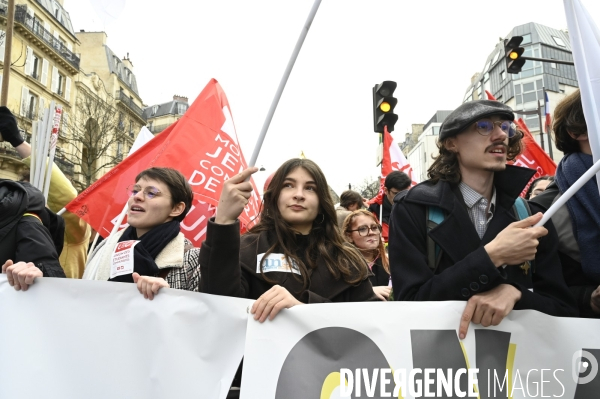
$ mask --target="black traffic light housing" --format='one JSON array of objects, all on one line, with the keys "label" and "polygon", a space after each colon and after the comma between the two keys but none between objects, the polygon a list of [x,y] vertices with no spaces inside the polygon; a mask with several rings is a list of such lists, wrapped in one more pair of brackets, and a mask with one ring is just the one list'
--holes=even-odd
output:
[{"label": "black traffic light housing", "polygon": [[523,36],[514,36],[509,40],[505,40],[505,52],[507,67],[507,72],[512,74],[516,74],[520,73],[522,68],[526,61],[522,56],[524,49],[523,47],[519,47],[523,40]]},{"label": "black traffic light housing", "polygon": [[374,127],[374,131],[378,133],[384,133],[384,126],[387,126],[388,133],[394,131],[394,124],[398,121],[398,116],[393,111],[398,101],[393,95],[393,93],[397,87],[397,83],[393,81],[385,81],[380,84],[375,85],[373,88],[373,105]]}]

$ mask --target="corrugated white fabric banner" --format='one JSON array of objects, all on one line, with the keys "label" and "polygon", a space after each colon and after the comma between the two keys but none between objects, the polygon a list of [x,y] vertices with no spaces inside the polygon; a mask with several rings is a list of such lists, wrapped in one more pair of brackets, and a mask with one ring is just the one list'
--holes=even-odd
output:
[{"label": "corrugated white fabric banner", "polygon": [[27,292],[16,292],[7,282],[5,275],[0,275],[0,399],[41,398],[49,399],[168,398],[224,398],[243,355],[247,320],[247,307],[253,301],[244,299],[221,297],[163,288],[153,301],[145,300],[133,284],[46,278],[37,279]]}]

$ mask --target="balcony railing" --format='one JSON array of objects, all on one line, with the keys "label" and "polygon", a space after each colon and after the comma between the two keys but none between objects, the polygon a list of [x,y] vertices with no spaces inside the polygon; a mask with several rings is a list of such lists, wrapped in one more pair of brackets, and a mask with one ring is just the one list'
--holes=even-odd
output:
[{"label": "balcony railing", "polygon": [[146,120],[143,116],[143,111],[140,107],[136,105],[132,99],[126,96],[124,92],[120,91],[119,94],[119,101],[120,101],[129,107],[135,114],[139,116],[143,119]]},{"label": "balcony railing", "polygon": [[53,48],[70,64],[79,71],[80,57],[67,48],[59,39],[55,37],[47,30],[44,27],[38,20],[28,14],[26,6],[21,5],[17,5],[15,11],[15,21],[22,24],[36,36],[45,43]]}]

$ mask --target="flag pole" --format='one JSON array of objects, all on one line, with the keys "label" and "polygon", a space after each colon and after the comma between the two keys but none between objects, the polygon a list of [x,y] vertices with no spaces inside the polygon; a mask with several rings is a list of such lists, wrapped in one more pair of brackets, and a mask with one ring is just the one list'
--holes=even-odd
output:
[{"label": "flag pole", "polygon": [[[3,77],[0,95],[0,105],[7,106],[10,76],[12,67],[11,66],[11,60],[13,36],[15,11],[15,0],[8,0],[7,11],[7,23],[5,35],[5,50],[3,56]],[[0,141],[2,141],[2,137],[0,134]]]},{"label": "flag pole", "polygon": [[572,184],[570,188],[553,203],[548,210],[544,213],[543,217],[534,227],[542,226],[552,217],[554,213],[570,199],[579,189],[593,177],[596,173],[600,171],[600,160],[597,160],[591,168],[586,171],[576,182]]},{"label": "flag pole", "polygon": [[297,42],[289,61],[273,100],[256,143],[255,147],[248,166],[255,166],[257,159],[268,129],[281,96],[301,48],[316,14],[322,0],[315,0]]}]

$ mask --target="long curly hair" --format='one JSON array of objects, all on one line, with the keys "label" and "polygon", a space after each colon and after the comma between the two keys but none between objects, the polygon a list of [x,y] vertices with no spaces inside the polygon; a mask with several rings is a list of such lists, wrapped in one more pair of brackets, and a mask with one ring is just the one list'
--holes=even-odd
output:
[{"label": "long curly hair", "polygon": [[[437,145],[439,152],[438,156],[431,156],[435,160],[428,170],[428,178],[434,182],[442,180],[454,184],[458,184],[462,178],[459,165],[458,154],[447,148],[448,141],[453,137],[449,137],[441,141],[438,141]],[[522,151],[522,142],[523,132],[517,125],[515,134],[509,141],[507,151],[507,161],[513,161]]]},{"label": "long curly hair", "polygon": [[[342,231],[346,240],[356,246],[352,240],[351,236],[353,224],[354,219],[358,216],[361,215],[369,217],[373,220],[374,223],[379,224],[379,223],[375,216],[370,211],[363,209],[358,209],[349,214],[345,219],[342,227]],[[385,246],[382,238],[380,233],[378,248],[374,250],[375,255],[380,257],[384,268],[387,273],[390,274],[389,261],[385,250]],[[362,249],[357,247],[358,249],[362,251]]]},{"label": "long curly hair", "polygon": [[[271,246],[265,254],[261,263],[261,273],[266,280],[270,281],[263,272],[264,263],[268,255],[276,250],[282,251],[289,264],[296,263],[300,269],[302,275],[291,274],[302,282],[305,290],[309,284],[309,270],[317,268],[316,259],[323,259],[330,273],[337,279],[341,278],[349,284],[355,285],[366,279],[368,275],[368,270],[366,262],[360,253],[352,246],[347,243],[342,236],[337,225],[337,216],[326,179],[322,171],[316,163],[307,159],[294,158],[283,163],[274,174],[268,188],[264,193],[259,223],[250,230],[248,234],[255,234],[265,231],[275,232],[278,241]],[[312,178],[316,184],[316,192],[319,202],[319,213],[313,222],[311,231],[309,235],[309,243],[304,254],[305,264],[297,255],[299,248],[295,238],[297,234],[283,218],[278,207],[278,200],[286,178],[291,173],[298,168],[303,168]]]}]

